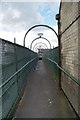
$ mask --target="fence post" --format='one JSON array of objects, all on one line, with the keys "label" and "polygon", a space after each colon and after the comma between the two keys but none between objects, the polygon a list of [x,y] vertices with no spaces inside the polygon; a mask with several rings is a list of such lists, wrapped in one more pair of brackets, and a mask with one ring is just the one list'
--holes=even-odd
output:
[{"label": "fence post", "polygon": [[[18,70],[17,63],[17,59],[16,48],[16,44],[14,44],[14,48],[15,58],[15,68],[17,72]],[[18,73],[16,76],[17,80],[16,78],[17,86],[17,91],[19,97],[19,93],[18,80]]]},{"label": "fence post", "polygon": [[[0,76],[2,79],[2,51],[3,53],[2,48],[2,40],[0,38]],[[0,97],[0,119],[2,119],[2,97]],[[0,88],[0,95],[2,95],[2,88]],[[2,80],[1,78],[0,85],[2,84]]]},{"label": "fence post", "polygon": [[14,38],[14,44],[16,44],[16,38]]},{"label": "fence post", "polygon": [[[61,35],[60,37],[61,32],[61,28],[60,17],[60,11],[59,9],[59,14],[56,15],[56,18],[58,26],[58,40],[59,52],[59,66],[61,66],[61,40],[60,42],[61,38]],[[61,70],[59,68],[59,85],[60,91],[62,89],[61,86]],[[60,7],[61,9],[61,6]]]}]

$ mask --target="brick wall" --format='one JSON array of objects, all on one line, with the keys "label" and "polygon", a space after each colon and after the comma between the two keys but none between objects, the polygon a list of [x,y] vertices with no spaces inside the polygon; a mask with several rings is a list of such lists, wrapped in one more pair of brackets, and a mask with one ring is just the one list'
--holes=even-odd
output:
[{"label": "brick wall", "polygon": [[[80,20],[79,18],[78,26],[78,30],[79,30],[78,35],[78,39],[79,39],[78,44],[78,48],[79,52],[78,50],[79,57],[78,55],[79,59],[78,58],[79,66],[78,68],[79,70],[78,72],[79,80],[80,81]],[[78,104],[79,104],[78,108],[79,112],[79,117],[80,115],[80,87],[78,87]],[[79,12],[79,16],[80,14],[80,1],[78,6]]]},{"label": "brick wall", "polygon": [[[80,58],[79,53],[80,38],[79,34],[80,28],[79,20],[80,18],[64,32],[61,37],[61,64],[62,68],[75,78],[78,79],[79,79],[80,67],[79,69],[80,62],[78,58]],[[72,22],[73,21],[79,16],[79,2],[63,2],[65,3],[61,3],[60,19],[61,25],[61,34]],[[79,90],[78,85],[67,76],[63,73],[61,73],[61,82],[62,88],[70,101],[74,108],[77,113],[79,114]]]}]

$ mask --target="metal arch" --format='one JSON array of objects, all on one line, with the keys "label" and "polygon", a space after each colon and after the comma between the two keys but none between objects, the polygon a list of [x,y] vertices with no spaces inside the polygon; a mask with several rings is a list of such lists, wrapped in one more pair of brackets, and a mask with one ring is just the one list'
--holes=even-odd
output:
[{"label": "metal arch", "polygon": [[35,46],[39,44],[42,44],[46,46],[47,49],[48,47],[45,43],[41,42],[37,43],[36,43],[33,48],[34,51]]},{"label": "metal arch", "polygon": [[56,31],[51,27],[47,25],[36,25],[32,27],[26,32],[26,33],[24,37],[23,45],[25,46],[25,39],[27,35],[29,32],[30,31],[35,28],[38,27],[42,27],[40,26],[45,27],[46,27],[50,29],[54,32],[58,39],[58,35]]},{"label": "metal arch", "polygon": [[36,42],[36,40],[41,38],[46,40],[46,42],[47,40],[50,45],[50,50],[51,48],[51,44],[49,40],[43,37],[39,37],[37,38],[36,38],[31,42],[30,49],[32,49],[32,45],[35,40]]},{"label": "metal arch", "polygon": [[43,46],[47,49],[49,48],[44,44],[39,44],[41,43],[37,44],[33,47],[33,52],[35,48],[35,47],[39,45]]},{"label": "metal arch", "polygon": [[38,49],[38,47],[37,45],[35,49]]},{"label": "metal arch", "polygon": [[[38,46],[39,48],[39,46],[40,45],[36,46],[35,50],[36,48],[39,49]],[[41,46],[47,48],[43,45],[41,45]]]}]

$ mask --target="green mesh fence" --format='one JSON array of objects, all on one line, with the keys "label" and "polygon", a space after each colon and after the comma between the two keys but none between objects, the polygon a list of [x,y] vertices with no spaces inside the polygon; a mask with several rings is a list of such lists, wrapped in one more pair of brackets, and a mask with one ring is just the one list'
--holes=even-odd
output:
[{"label": "green mesh fence", "polygon": [[[16,103],[21,94],[21,92],[23,89],[27,80],[27,77],[30,71],[35,67],[37,60],[37,54],[27,48],[21,46],[16,44],[14,44],[10,42],[0,39],[0,57],[1,55],[0,62],[0,113],[2,112],[2,114],[0,114],[0,120],[2,118],[7,118],[11,113],[12,108],[15,103],[15,101]],[[16,74],[14,76],[14,72],[15,73],[27,63],[28,63],[29,62],[27,65]],[[12,76],[13,76],[6,84],[4,83]],[[29,61],[30,61],[31,61],[30,63]]]},{"label": "green mesh fence", "polygon": [[45,53],[44,57],[44,61],[45,61],[50,68],[56,76],[58,79],[59,77],[59,69],[56,65],[56,64],[53,63],[47,59],[45,59],[46,58],[48,58],[58,63],[59,63],[59,48],[57,47],[53,49],[52,49]]}]

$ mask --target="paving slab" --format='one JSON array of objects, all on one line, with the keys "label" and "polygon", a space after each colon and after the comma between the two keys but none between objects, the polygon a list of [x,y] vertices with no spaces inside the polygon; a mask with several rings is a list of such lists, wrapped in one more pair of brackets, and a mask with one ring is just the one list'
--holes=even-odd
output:
[{"label": "paving slab", "polygon": [[58,83],[54,76],[53,76],[47,68],[42,60],[39,60],[36,67],[30,74],[28,78],[28,80],[24,93],[20,102],[17,109],[14,117],[17,118],[75,118],[77,117],[75,113],[69,103],[62,90],[59,90]]}]

